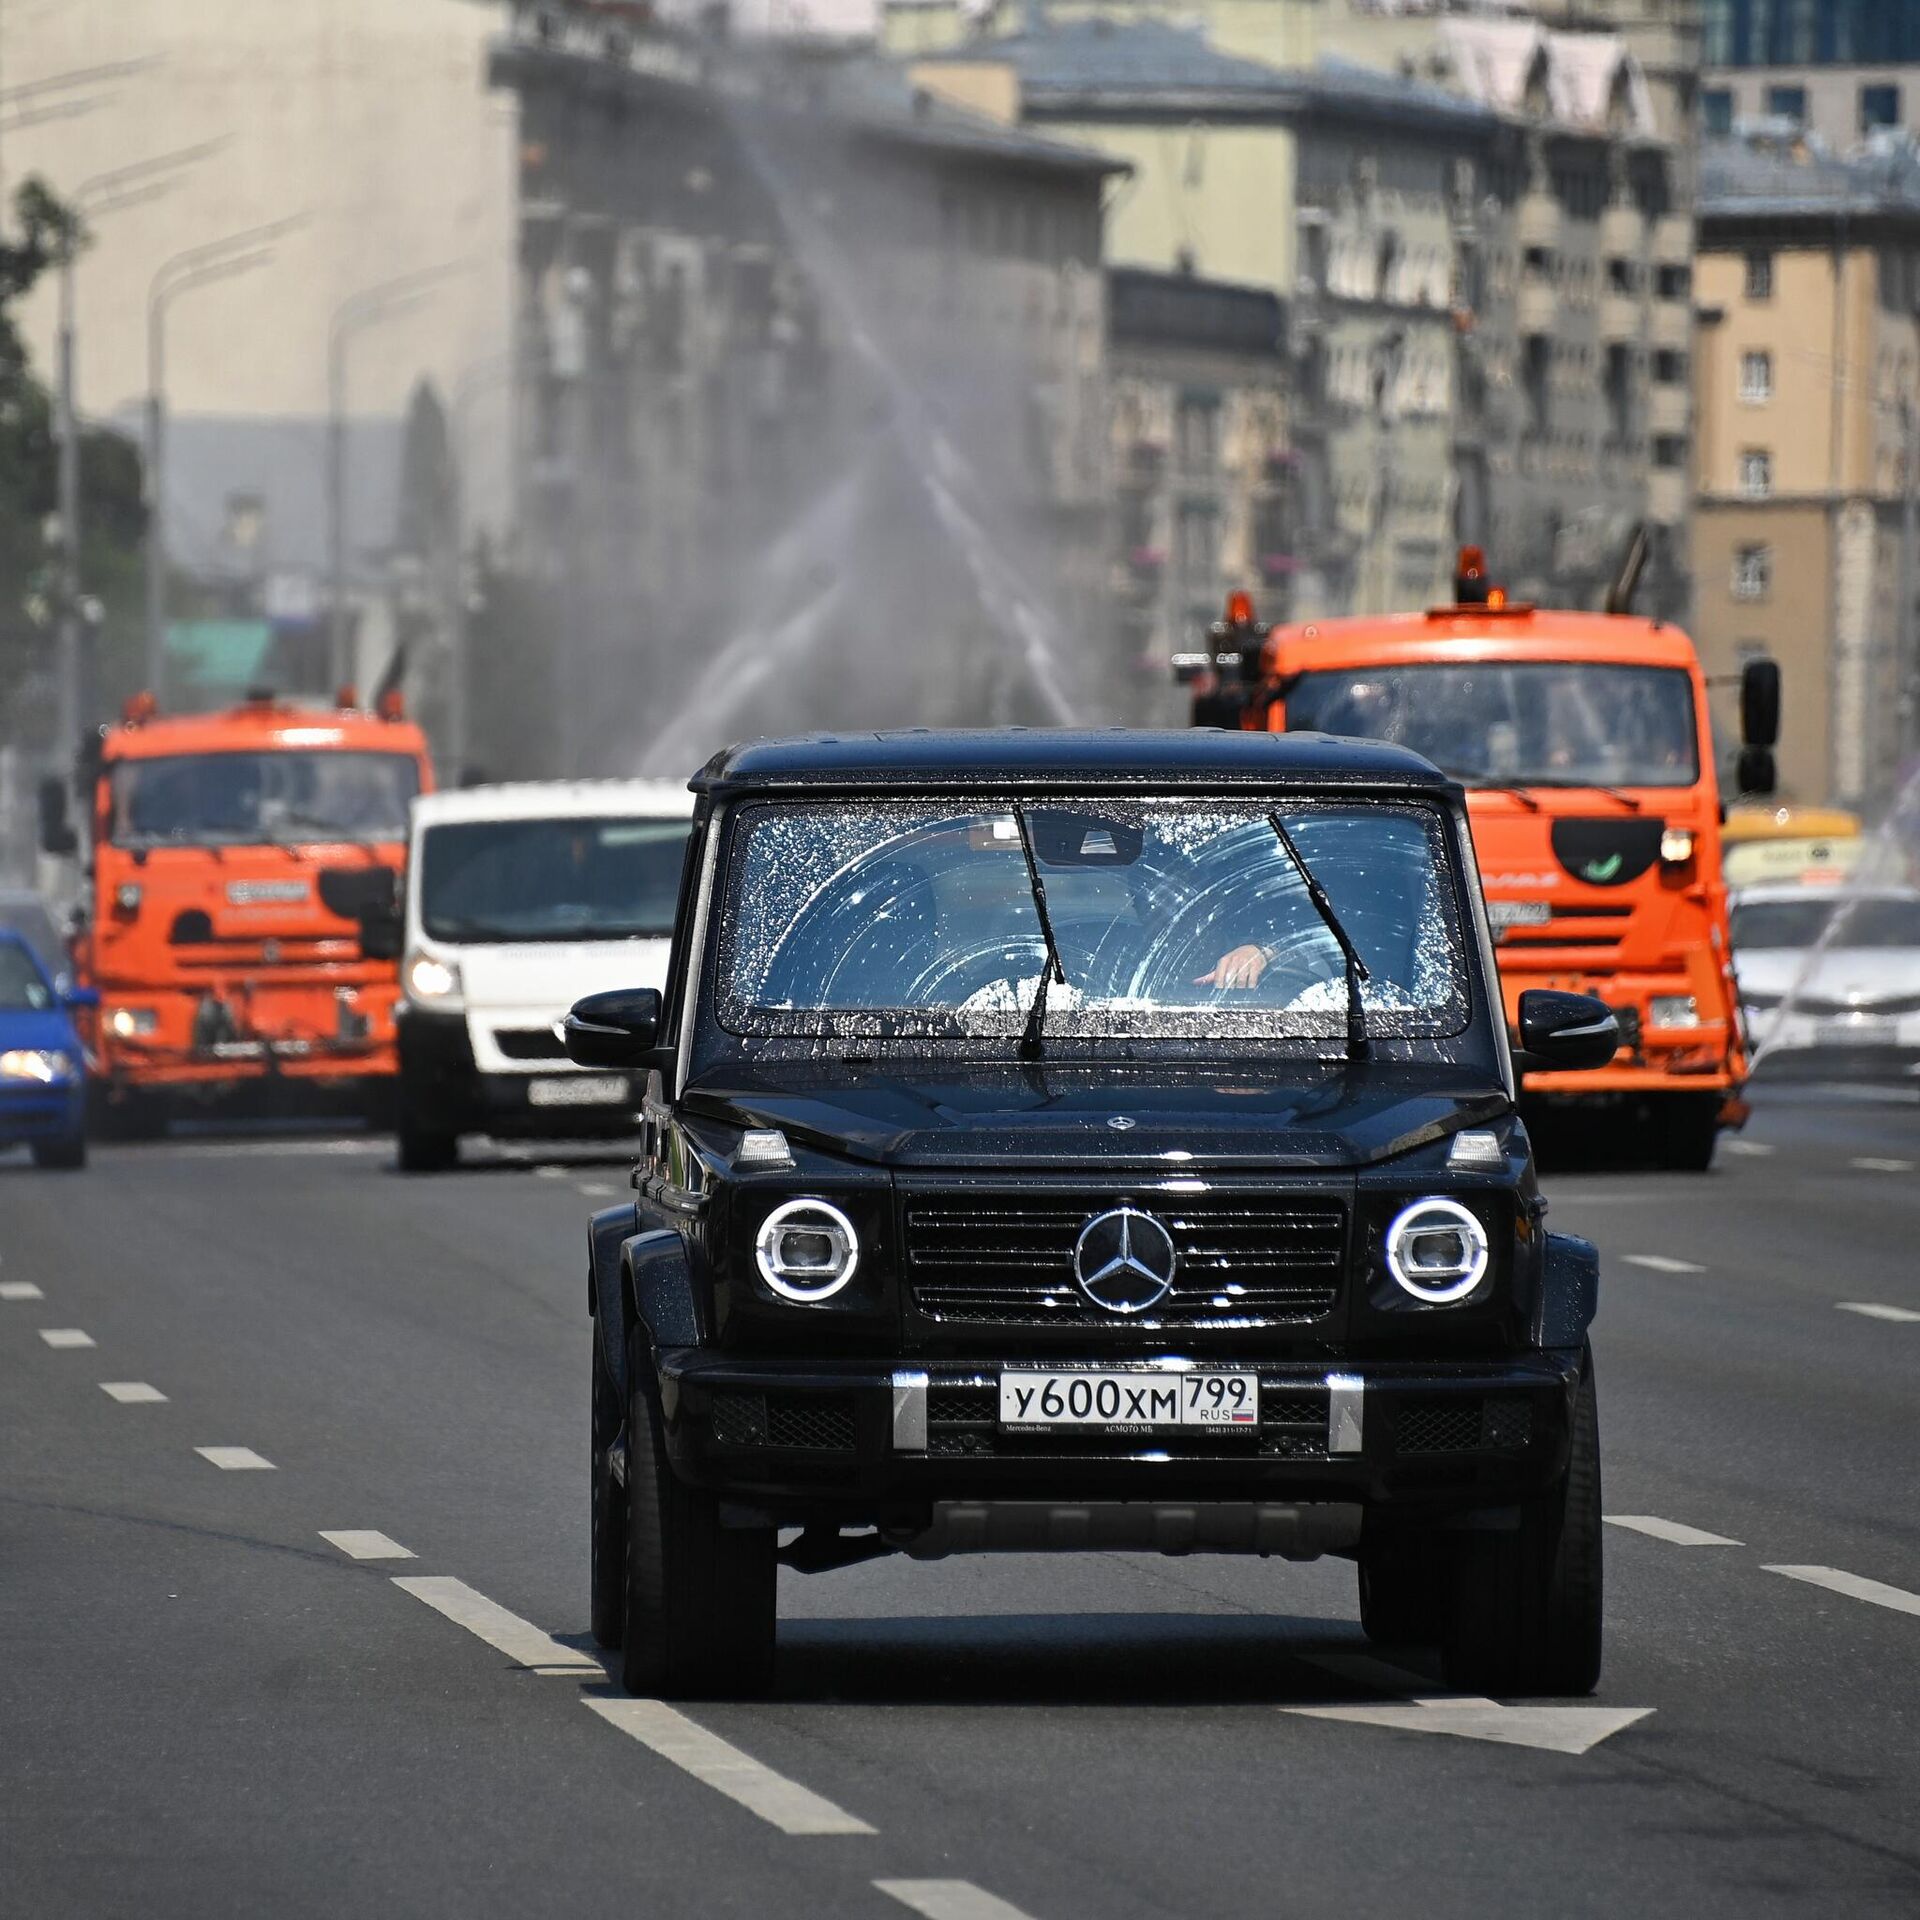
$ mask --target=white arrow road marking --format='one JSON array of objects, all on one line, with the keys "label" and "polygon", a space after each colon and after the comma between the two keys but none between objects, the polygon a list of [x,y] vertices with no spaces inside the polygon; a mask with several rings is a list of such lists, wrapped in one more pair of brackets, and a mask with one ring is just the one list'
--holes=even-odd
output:
[{"label": "white arrow road marking", "polygon": [[538,1673],[600,1675],[605,1671],[596,1657],[565,1645],[454,1577],[395,1577],[392,1584],[426,1603],[519,1664]]},{"label": "white arrow road marking", "polygon": [[[1415,1697],[1350,1705],[1281,1708],[1297,1716],[1425,1733],[1436,1733],[1580,1756],[1656,1710],[1649,1708],[1612,1708],[1588,1706],[1507,1706],[1483,1697],[1450,1694]],[[1405,1694],[1425,1684],[1417,1677],[1369,1655],[1335,1654],[1307,1656],[1308,1662],[1338,1677]]]},{"label": "white arrow road marking", "polygon": [[1705,1272],[1706,1268],[1698,1264],[1663,1255],[1651,1254],[1627,1254],[1619,1257],[1626,1263],[1658,1272],[1673,1274],[1697,1274]]},{"label": "white arrow road marking", "polygon": [[147,1382],[99,1382],[102,1391],[115,1401],[124,1404],[166,1403],[168,1396]]},{"label": "white arrow road marking", "polygon": [[72,1349],[93,1348],[96,1344],[92,1336],[77,1328],[44,1328],[39,1330],[41,1339],[52,1349]]},{"label": "white arrow road marking", "polygon": [[1742,1542],[1699,1529],[1685,1524],[1645,1515],[1605,1515],[1607,1524],[1634,1530],[1673,1544],[1685,1546],[1741,1546]]},{"label": "white arrow road marking", "polygon": [[782,1776],[659,1700],[593,1697],[584,1702],[593,1712],[664,1758],[789,1835],[869,1835],[877,1830],[806,1788]]},{"label": "white arrow road marking", "polygon": [[22,1301],[39,1300],[44,1298],[43,1290],[35,1283],[20,1281],[0,1282],[0,1301]]},{"label": "white arrow road marking", "polygon": [[1837,1309],[1879,1320],[1898,1323],[1909,1323],[1920,1322],[1920,1312],[1887,1304],[1864,1302],[1836,1302]]},{"label": "white arrow road marking", "polygon": [[275,1470],[274,1464],[253,1450],[243,1446],[201,1446],[193,1449],[213,1465],[224,1470]]},{"label": "white arrow road marking", "polygon": [[355,1560],[403,1560],[417,1557],[411,1552],[378,1530],[320,1530],[319,1536]]},{"label": "white arrow road marking", "polygon": [[1915,1163],[1911,1160],[1886,1157],[1863,1156],[1851,1159],[1849,1165],[1858,1170],[1893,1174],[1913,1172]]},{"label": "white arrow road marking", "polygon": [[1911,1615],[1920,1616],[1920,1595],[1877,1581],[1840,1570],[1816,1565],[1768,1565],[1764,1570],[1821,1587],[1848,1597],[1868,1602]]},{"label": "white arrow road marking", "polygon": [[1029,1920],[1021,1910],[969,1882],[957,1880],[876,1880],[873,1886],[929,1920]]}]

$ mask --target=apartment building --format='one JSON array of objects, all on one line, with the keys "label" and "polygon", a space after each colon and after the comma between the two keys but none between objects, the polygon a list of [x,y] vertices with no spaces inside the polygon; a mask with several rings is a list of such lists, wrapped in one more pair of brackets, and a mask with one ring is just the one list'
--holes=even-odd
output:
[{"label": "apartment building", "polygon": [[1815,135],[1835,151],[1845,151],[1884,129],[1920,130],[1920,8],[1887,0],[1701,0],[1704,28],[1701,110],[1707,133],[1725,135],[1739,123],[1782,122]]},{"label": "apartment building", "polygon": [[1788,692],[1780,766],[1787,796],[1871,806],[1885,795],[1915,737],[1913,451],[1920,442],[1920,164],[1911,148],[1875,157],[1837,160],[1788,143],[1712,142],[1703,152],[1696,275],[1702,323],[1696,370],[1696,495],[1693,531],[1698,636],[1709,672],[1727,672],[1757,652],[1780,660]]}]

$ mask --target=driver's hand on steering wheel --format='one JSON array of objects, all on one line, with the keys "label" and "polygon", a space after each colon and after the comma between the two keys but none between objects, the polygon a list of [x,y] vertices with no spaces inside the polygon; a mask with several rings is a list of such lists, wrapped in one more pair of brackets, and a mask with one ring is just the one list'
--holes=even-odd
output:
[{"label": "driver's hand on steering wheel", "polygon": [[1232,990],[1250,990],[1257,987],[1268,968],[1271,957],[1267,949],[1256,943],[1247,943],[1234,948],[1223,955],[1212,970],[1195,978],[1194,984]]}]

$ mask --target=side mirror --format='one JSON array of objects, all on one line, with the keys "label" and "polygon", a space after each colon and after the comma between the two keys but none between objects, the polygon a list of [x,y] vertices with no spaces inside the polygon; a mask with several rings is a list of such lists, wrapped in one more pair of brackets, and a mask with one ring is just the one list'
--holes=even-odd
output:
[{"label": "side mirror", "polygon": [[404,945],[404,919],[398,907],[391,902],[377,901],[364,906],[358,916],[360,954],[363,959],[375,961],[399,961]]},{"label": "side mirror", "polygon": [[97,989],[84,986],[68,986],[61,993],[62,1004],[70,1011],[95,1010],[101,1003],[101,995]]},{"label": "side mirror", "polygon": [[1622,1042],[1614,1012],[1595,996],[1548,989],[1523,991],[1519,999],[1519,1044],[1516,1050],[1516,1064],[1523,1071],[1573,1071],[1595,1069],[1608,1065]]},{"label": "side mirror", "polygon": [[1753,659],[1742,667],[1740,686],[1741,741],[1746,748],[1771,749],[1777,744],[1779,735],[1781,695],[1781,677],[1778,663],[1769,659]]},{"label": "side mirror", "polygon": [[78,853],[78,837],[69,817],[67,787],[59,776],[48,776],[41,781],[38,788],[39,839],[42,851],[51,857],[66,858]]},{"label": "side mirror", "polygon": [[661,993],[654,988],[613,990],[588,996],[575,1004],[564,1022],[564,1044],[569,1059],[585,1068],[638,1069],[653,1065],[662,1007]]},{"label": "side mirror", "polygon": [[1774,793],[1778,781],[1774,755],[1769,746],[1748,745],[1741,749],[1736,767],[1736,784],[1742,794],[1765,797]]}]

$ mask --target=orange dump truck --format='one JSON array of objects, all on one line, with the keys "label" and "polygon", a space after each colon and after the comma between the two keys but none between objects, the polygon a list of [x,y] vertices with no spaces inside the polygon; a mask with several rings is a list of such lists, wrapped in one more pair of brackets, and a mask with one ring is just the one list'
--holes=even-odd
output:
[{"label": "orange dump truck", "polygon": [[432,784],[427,742],[390,695],[377,713],[356,709],[347,693],[338,708],[303,706],[261,694],[226,712],[161,718],[148,695],[130,701],[123,723],[103,730],[92,780],[90,910],[76,957],[83,980],[101,994],[95,1035],[95,1084],[110,1116],[134,1131],[188,1100],[288,1081],[362,1094],[377,1112],[396,1074],[397,962],[362,955],[361,921],[392,903],[405,853],[410,799]]},{"label": "orange dump truck", "polygon": [[[1411,746],[1464,783],[1510,1022],[1523,989],[1550,986],[1599,995],[1616,1011],[1624,1042],[1610,1066],[1585,1072],[1529,1075],[1524,1089],[1534,1107],[1569,1107],[1673,1168],[1706,1168],[1720,1127],[1741,1122],[1747,1062],[1732,971],[1719,839],[1721,808],[1703,674],[1693,645],[1682,630],[1650,619],[1509,605],[1473,549],[1463,552],[1454,605],[1408,614],[1260,627],[1245,595],[1235,595],[1206,655],[1181,655],[1175,667],[1195,685],[1195,723],[1366,736]],[[1756,661],[1742,679],[1742,787],[1769,791],[1779,698],[1777,668]]]}]

